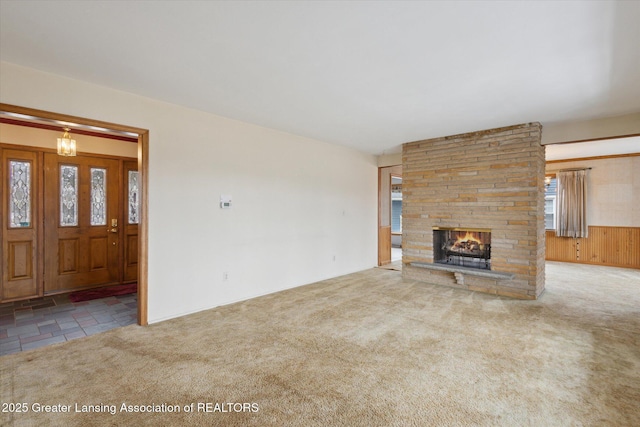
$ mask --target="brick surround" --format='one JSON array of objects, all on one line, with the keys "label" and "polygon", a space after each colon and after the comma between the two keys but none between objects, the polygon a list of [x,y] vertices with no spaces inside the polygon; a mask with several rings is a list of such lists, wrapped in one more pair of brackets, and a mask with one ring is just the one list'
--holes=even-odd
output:
[{"label": "brick surround", "polygon": [[[544,289],[544,259],[545,251],[544,196],[545,152],[540,142],[542,127],[538,122],[409,143],[403,145],[403,277],[427,282],[524,299],[536,299]],[[507,278],[497,279],[411,266],[411,262],[433,264],[433,227],[446,227],[491,230],[491,270],[497,273],[507,273]]]}]

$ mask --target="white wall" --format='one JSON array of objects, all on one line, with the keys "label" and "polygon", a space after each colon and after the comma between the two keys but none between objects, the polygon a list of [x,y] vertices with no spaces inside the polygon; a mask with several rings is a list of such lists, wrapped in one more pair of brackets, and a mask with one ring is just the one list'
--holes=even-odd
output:
[{"label": "white wall", "polygon": [[395,153],[391,154],[386,154],[378,156],[378,167],[387,167],[391,166],[402,165],[402,153]]},{"label": "white wall", "polygon": [[[0,102],[148,129],[150,142],[149,171],[149,323],[373,267],[377,260],[377,161],[375,157],[330,144],[252,125],[142,97],[5,63],[0,63]],[[233,195],[233,207],[227,211],[219,208],[220,194]],[[228,272],[228,281],[223,281],[223,272]]]},{"label": "white wall", "polygon": [[640,134],[640,112],[612,117],[573,122],[557,123],[543,123],[542,145],[575,141],[592,140]]},{"label": "white wall", "polygon": [[632,157],[624,157],[548,163],[546,167],[546,173],[552,173],[562,169],[589,167],[593,168],[588,172],[587,189],[587,220],[589,225],[602,226],[640,227],[640,155]]}]

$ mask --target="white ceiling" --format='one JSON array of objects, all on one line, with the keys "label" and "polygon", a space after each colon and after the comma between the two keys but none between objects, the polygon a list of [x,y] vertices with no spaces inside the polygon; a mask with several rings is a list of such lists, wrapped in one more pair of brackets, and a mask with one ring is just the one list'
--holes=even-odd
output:
[{"label": "white ceiling", "polygon": [[9,62],[161,100],[276,129],[347,146],[375,154],[392,151],[405,142],[533,121],[550,124],[640,112],[640,2],[636,1],[410,1],[277,1],[233,2],[193,1],[27,1],[1,0],[0,5],[0,60]]}]

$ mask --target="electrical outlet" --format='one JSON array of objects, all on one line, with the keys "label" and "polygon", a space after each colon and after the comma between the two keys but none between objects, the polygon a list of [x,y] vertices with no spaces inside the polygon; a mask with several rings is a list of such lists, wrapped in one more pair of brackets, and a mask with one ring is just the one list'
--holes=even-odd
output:
[{"label": "electrical outlet", "polygon": [[223,281],[227,281],[228,279],[228,272],[223,272]]},{"label": "electrical outlet", "polygon": [[336,259],[336,255],[333,255],[333,260],[335,263]]}]

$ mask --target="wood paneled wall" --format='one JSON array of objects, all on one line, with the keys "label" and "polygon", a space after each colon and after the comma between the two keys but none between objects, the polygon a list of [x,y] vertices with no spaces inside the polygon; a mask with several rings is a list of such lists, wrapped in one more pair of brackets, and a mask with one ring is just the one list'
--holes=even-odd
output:
[{"label": "wood paneled wall", "polygon": [[554,230],[547,230],[545,239],[546,251],[545,259],[553,261],[574,262],[578,262],[578,241],[581,239],[562,237],[558,237]]},{"label": "wood paneled wall", "polygon": [[640,227],[621,227],[589,226],[589,238],[577,238],[557,237],[554,231],[546,230],[546,259],[552,261],[561,261],[634,268],[640,268]]}]

